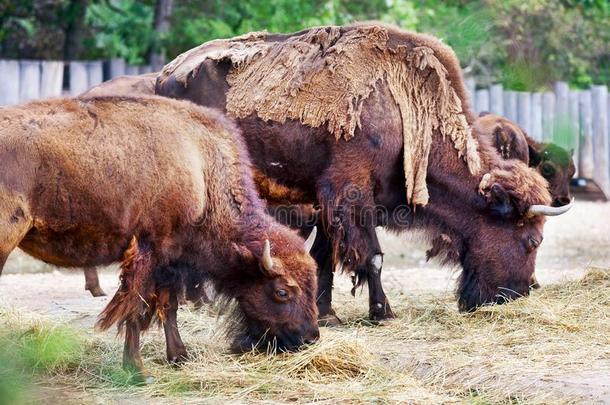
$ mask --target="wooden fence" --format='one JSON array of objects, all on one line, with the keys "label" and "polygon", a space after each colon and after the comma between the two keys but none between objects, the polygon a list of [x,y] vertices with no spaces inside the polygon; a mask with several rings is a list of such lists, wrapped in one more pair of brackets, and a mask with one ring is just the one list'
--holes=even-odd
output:
[{"label": "wooden fence", "polygon": [[543,142],[554,142],[566,148],[574,150],[574,158],[577,169],[577,177],[594,180],[608,199],[610,195],[610,99],[607,86],[593,86],[587,90],[570,90],[566,82],[557,82],[554,87],[554,91],[535,93],[504,90],[501,85],[493,85],[487,89],[476,89],[474,80],[468,78],[467,85],[472,98],[471,102],[477,112],[487,111],[504,116],[518,123],[535,140]]},{"label": "wooden fence", "polygon": [[138,66],[126,64],[124,60],[118,58],[105,61],[74,61],[70,62],[54,61],[19,60],[0,60],[0,106],[12,105],[26,102],[34,99],[56,97],[64,95],[77,95],[102,82],[123,75],[134,75],[152,72],[152,68],[148,66]]},{"label": "wooden fence", "polygon": [[[537,93],[510,91],[497,84],[485,89],[477,89],[473,79],[467,79],[466,83],[471,95],[471,102],[477,112],[487,111],[505,116],[519,124],[537,141],[554,142],[573,150],[577,169],[577,177],[593,180],[610,199],[610,101],[607,86],[594,86],[587,90],[570,90],[566,82],[556,82],[553,91]],[[0,60],[0,106],[18,104],[35,99],[69,95],[77,95],[102,82],[119,76],[148,73],[152,71],[151,66],[133,66],[118,58],[105,61],[75,61],[71,62],[19,60]]]}]

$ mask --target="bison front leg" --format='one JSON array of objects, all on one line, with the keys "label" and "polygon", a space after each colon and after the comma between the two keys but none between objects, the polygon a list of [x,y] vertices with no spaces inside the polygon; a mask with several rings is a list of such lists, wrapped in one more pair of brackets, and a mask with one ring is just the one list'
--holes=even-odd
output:
[{"label": "bison front leg", "polygon": [[325,210],[323,217],[331,239],[333,262],[338,264],[346,271],[355,273],[353,294],[358,286],[368,283],[369,291],[369,316],[375,320],[395,318],[381,283],[382,254],[375,230],[380,215],[375,208],[372,186],[364,180],[368,176],[359,176],[353,179],[348,179],[330,174],[320,186],[319,199]]},{"label": "bison front leg", "polygon": [[367,278],[369,294],[369,317],[374,320],[382,320],[395,318],[395,316],[391,309],[390,304],[385,294],[381,281],[381,273],[383,261],[383,257],[380,253],[373,256],[367,266]]},{"label": "bison front leg", "polygon": [[94,267],[88,267],[84,269],[85,279],[85,290],[89,291],[93,297],[97,297],[106,296],[106,293],[101,289],[97,269]]}]

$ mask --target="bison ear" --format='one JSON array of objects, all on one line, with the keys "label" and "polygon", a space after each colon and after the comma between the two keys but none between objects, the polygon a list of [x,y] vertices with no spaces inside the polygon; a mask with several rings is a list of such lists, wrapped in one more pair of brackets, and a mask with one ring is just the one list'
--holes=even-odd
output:
[{"label": "bison ear", "polygon": [[512,203],[509,193],[498,183],[494,183],[489,190],[485,195],[488,203],[488,207],[493,214],[500,217],[505,218],[513,216],[515,212],[515,208]]},{"label": "bison ear", "polygon": [[532,167],[538,166],[541,162],[542,161],[542,157],[540,153],[531,145],[528,145],[529,161],[529,166]]}]

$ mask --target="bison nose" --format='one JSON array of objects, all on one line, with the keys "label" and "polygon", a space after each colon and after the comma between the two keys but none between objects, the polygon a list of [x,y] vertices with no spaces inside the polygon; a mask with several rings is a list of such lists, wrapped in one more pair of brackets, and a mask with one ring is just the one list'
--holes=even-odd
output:
[{"label": "bison nose", "polygon": [[555,198],[553,201],[552,206],[556,207],[560,207],[568,204],[571,202],[570,198],[567,196],[560,196],[562,197]]},{"label": "bison nose", "polygon": [[304,344],[309,345],[314,344],[319,338],[320,337],[319,330],[316,329],[316,330],[306,336],[303,341],[304,341]]}]

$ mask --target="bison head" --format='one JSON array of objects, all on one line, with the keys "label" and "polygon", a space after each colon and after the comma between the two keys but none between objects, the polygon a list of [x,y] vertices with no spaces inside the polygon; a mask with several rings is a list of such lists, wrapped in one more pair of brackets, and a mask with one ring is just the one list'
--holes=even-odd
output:
[{"label": "bison head", "polygon": [[480,185],[484,203],[469,219],[460,238],[461,242],[459,259],[464,269],[460,277],[457,291],[459,308],[463,311],[470,311],[482,305],[492,303],[503,303],[509,300],[528,295],[535,268],[536,252],[543,239],[543,227],[546,215],[559,215],[570,209],[571,204],[559,208],[548,206],[551,200],[544,180],[534,170],[526,168],[520,161],[502,169],[499,168],[484,176]]},{"label": "bison head", "polygon": [[252,249],[240,248],[243,265],[247,267],[248,278],[241,281],[236,297],[243,321],[241,325],[242,329],[235,339],[233,347],[234,351],[247,351],[256,348],[268,348],[289,351],[297,350],[301,346],[315,342],[320,337],[317,322],[316,289],[316,264],[308,253],[315,238],[315,230],[305,242],[293,232],[277,224],[269,233],[269,239],[264,240],[258,248]]},{"label": "bison head", "polygon": [[539,172],[549,183],[549,189],[553,199],[551,204],[555,207],[559,207],[570,203],[571,199],[569,185],[570,181],[575,173],[575,165],[572,157],[573,151],[571,153],[564,149],[554,144],[541,144],[536,148],[529,145],[529,152],[530,166],[536,167]]}]

